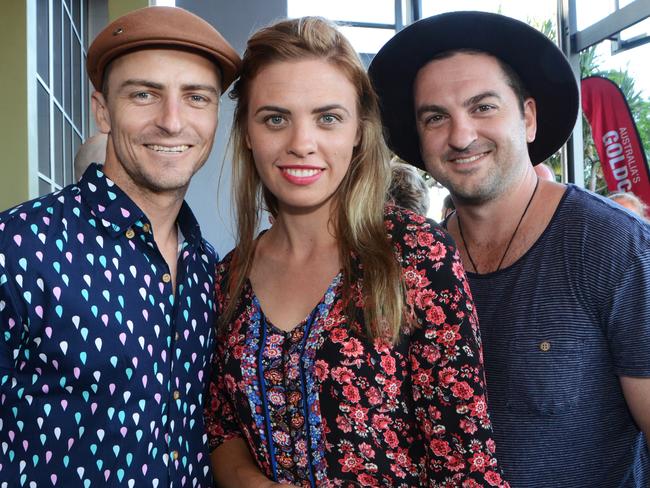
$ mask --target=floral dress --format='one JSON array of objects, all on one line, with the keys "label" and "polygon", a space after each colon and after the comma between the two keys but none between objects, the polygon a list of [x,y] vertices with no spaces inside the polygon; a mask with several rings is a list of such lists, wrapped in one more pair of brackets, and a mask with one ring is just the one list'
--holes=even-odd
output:
[{"label": "floral dress", "polygon": [[[322,299],[306,319],[290,331],[282,331],[266,319],[249,281],[245,286],[233,320],[218,341],[206,404],[206,423],[211,450],[231,438],[243,438],[262,472],[274,480],[306,487],[450,487],[507,486],[498,467],[488,412],[478,325],[463,267],[450,237],[436,225],[418,215],[395,207],[386,207],[386,227],[403,270],[408,302],[414,307],[418,327],[404,328],[398,344],[366,339],[362,307],[361,279],[352,286],[357,312],[351,321],[347,313],[341,274],[335,277]],[[220,263],[217,284],[217,299],[222,309],[225,302],[231,253]]]}]

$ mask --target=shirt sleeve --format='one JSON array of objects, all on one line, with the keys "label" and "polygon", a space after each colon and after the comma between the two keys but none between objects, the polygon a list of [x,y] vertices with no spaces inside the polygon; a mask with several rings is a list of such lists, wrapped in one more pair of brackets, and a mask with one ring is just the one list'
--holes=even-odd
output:
[{"label": "shirt sleeve", "polygon": [[650,376],[650,356],[648,352],[650,348],[650,250],[647,245],[645,251],[632,257],[630,263],[623,272],[619,281],[611,290],[611,298],[605,311],[608,338],[613,357],[616,374],[622,376],[645,377]]},{"label": "shirt sleeve", "polygon": [[[235,407],[229,394],[228,381],[234,381],[232,377],[226,375],[223,368],[224,362],[224,356],[228,342],[221,333],[217,333],[217,344],[213,360],[211,376],[206,387],[206,398],[204,410],[205,423],[210,452],[228,440],[234,438],[242,437]],[[217,268],[216,291],[216,297],[219,314],[223,312],[223,307],[225,294],[224,285],[225,263],[220,263]]]},{"label": "shirt sleeve", "polygon": [[[13,279],[12,273],[5,268],[5,264],[6,254],[0,252],[1,261],[0,264],[0,386],[2,386],[3,380],[5,373],[15,371],[17,355],[24,330],[24,326],[22,317],[16,305],[18,302],[15,297],[13,288],[10,280]],[[13,373],[8,376],[13,376]]]},{"label": "shirt sleeve", "polygon": [[424,223],[418,226],[409,226],[403,238],[402,265],[404,269],[408,304],[417,322],[417,327],[412,331],[409,352],[414,410],[425,448],[429,486],[460,486],[464,487],[487,486],[507,487],[497,462],[491,424],[488,412],[481,345],[477,319],[464,270],[452,240],[447,233],[433,224]]},{"label": "shirt sleeve", "polygon": [[206,430],[208,437],[209,447],[210,451],[214,450],[227,440],[234,438],[242,437],[241,433],[233,405],[228,394],[228,390],[226,384],[227,380],[222,370],[219,351],[216,352],[210,380],[207,387],[206,405],[204,410]]}]

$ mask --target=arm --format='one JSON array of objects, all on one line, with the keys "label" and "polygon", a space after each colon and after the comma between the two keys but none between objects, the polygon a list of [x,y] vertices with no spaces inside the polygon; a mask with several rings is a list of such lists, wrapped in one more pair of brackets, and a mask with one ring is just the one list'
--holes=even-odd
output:
[{"label": "arm", "polygon": [[627,405],[638,428],[645,434],[646,442],[650,449],[650,361],[647,356],[650,345],[650,278],[650,248],[642,252],[636,252],[631,262],[621,274],[621,280],[611,287],[612,293],[603,302],[607,304],[604,314],[609,346],[612,352],[614,364]]},{"label": "arm", "polygon": [[240,438],[235,438],[227,441],[222,444],[211,453],[211,461],[212,469],[215,480],[220,488],[238,488],[257,487],[261,488],[290,487],[290,485],[273,482],[263,475],[250,454],[244,440]]},{"label": "arm", "polygon": [[649,450],[650,448],[650,378],[641,378],[625,376],[621,376],[620,381],[623,391],[625,399],[634,419],[640,430],[644,433]]},{"label": "arm", "polygon": [[[8,373],[10,378],[14,376],[16,371],[16,359],[14,356],[15,352],[20,349],[22,337],[25,326],[24,314],[21,313],[24,309],[12,285],[14,273],[4,267],[4,258],[0,264],[0,377]],[[11,380],[6,383],[7,389],[11,384]]]},{"label": "arm", "polygon": [[412,378],[415,413],[424,442],[429,483],[435,482],[457,486],[468,483],[472,486],[509,486],[503,479],[496,458],[491,424],[487,409],[487,397],[478,324],[467,281],[457,252],[450,237],[438,229],[429,230],[426,226],[414,231],[415,235],[405,236],[406,251],[404,255],[404,268],[411,268],[411,276],[420,276],[417,280],[406,279],[408,301],[418,322],[418,327],[412,334],[409,354]]},{"label": "arm", "polygon": [[204,416],[210,447],[215,449],[211,451],[211,465],[214,478],[219,488],[245,488],[253,486],[263,488],[269,488],[282,485],[273,482],[263,474],[249,451],[247,444],[242,435],[238,422],[235,408],[229,398],[225,378],[219,358],[221,346],[217,346],[211,378],[207,388],[206,402]]}]

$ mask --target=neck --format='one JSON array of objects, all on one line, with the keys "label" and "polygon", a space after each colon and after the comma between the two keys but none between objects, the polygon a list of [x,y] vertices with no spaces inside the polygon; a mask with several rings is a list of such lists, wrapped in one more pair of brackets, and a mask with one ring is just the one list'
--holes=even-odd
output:
[{"label": "neck", "polygon": [[[537,178],[532,168],[520,180],[510,187],[500,195],[486,202],[478,204],[455,201],[457,215],[462,222],[464,235],[466,240],[479,243],[489,241],[494,242],[508,239],[529,200],[536,185]],[[454,223],[452,233],[458,233],[456,219],[452,219]]]},{"label": "neck", "polygon": [[176,219],[183,203],[184,191],[178,191],[163,193],[157,193],[137,185],[130,179],[123,177],[122,172],[114,171],[112,165],[104,165],[104,174],[115,183],[143,212],[152,224],[154,239],[159,247],[166,247],[172,241],[177,238]]},{"label": "neck", "polygon": [[337,243],[330,217],[329,211],[318,210],[314,212],[305,214],[297,214],[280,211],[272,227],[268,232],[268,244],[267,248],[271,247],[282,253],[286,253],[296,259],[307,259],[314,254],[337,248]]},{"label": "neck", "polygon": [[477,273],[487,273],[500,270],[505,261],[512,262],[513,255],[518,254],[514,249],[522,246],[513,246],[528,216],[539,186],[539,181],[532,169],[509,191],[487,203],[471,206],[458,203],[455,226],[450,229],[457,241],[461,246],[461,252],[466,268]]}]

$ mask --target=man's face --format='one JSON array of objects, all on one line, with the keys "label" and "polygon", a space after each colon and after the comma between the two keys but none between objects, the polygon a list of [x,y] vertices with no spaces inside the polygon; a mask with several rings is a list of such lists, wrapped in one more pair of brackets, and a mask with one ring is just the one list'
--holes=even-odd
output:
[{"label": "man's face", "polygon": [[519,179],[530,164],[527,143],[534,140],[536,128],[536,112],[534,100],[530,98],[524,102],[523,116],[518,100],[503,71],[494,57],[484,54],[457,53],[447,58],[430,62],[419,71],[414,82],[414,101],[421,152],[427,171],[456,197],[469,203],[481,203],[491,200],[509,189],[513,182]]},{"label": "man's face", "polygon": [[152,194],[165,194],[184,195],[191,178],[200,168],[209,156],[217,127],[220,89],[219,75],[214,64],[202,56],[184,51],[161,49],[148,49],[126,54],[116,59],[107,71],[108,80],[106,96],[98,92],[93,93],[93,108],[99,129],[109,135],[104,172],[130,195]]}]

